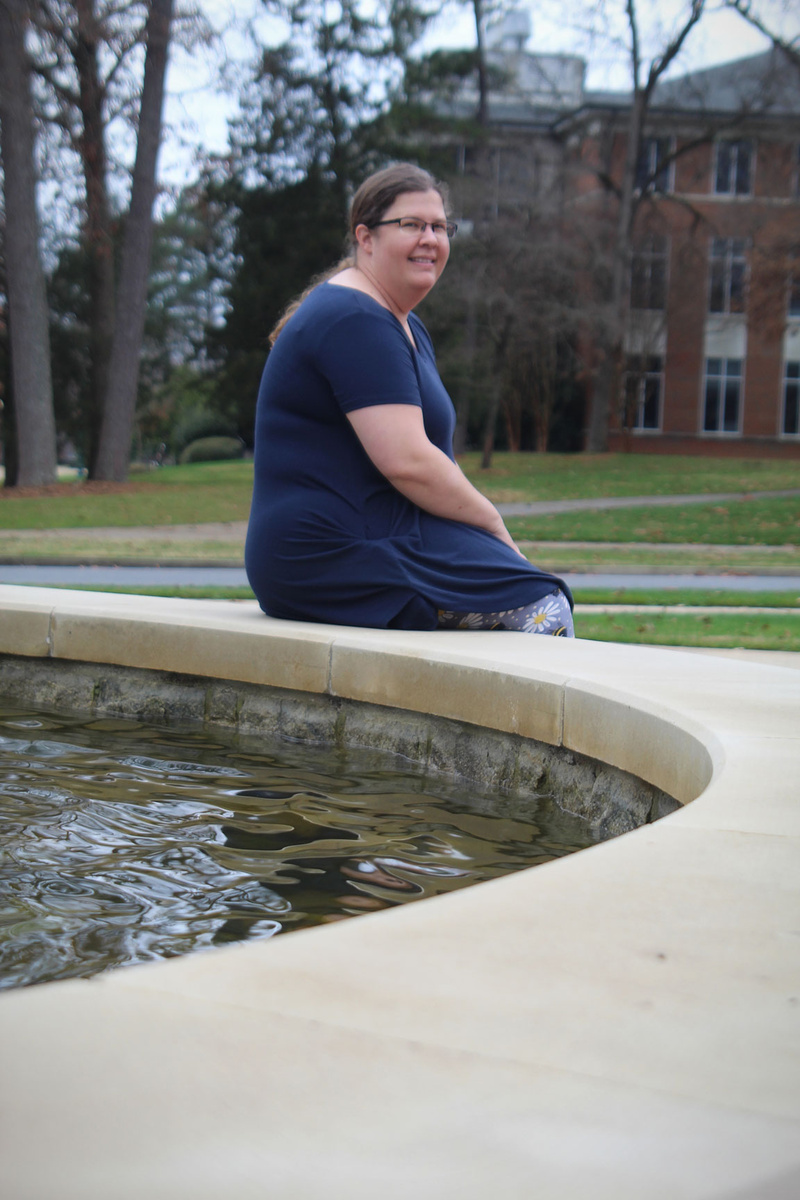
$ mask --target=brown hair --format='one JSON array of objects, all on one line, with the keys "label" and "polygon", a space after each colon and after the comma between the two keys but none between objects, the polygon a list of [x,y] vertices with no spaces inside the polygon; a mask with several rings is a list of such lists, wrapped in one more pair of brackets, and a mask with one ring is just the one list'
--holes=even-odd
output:
[{"label": "brown hair", "polygon": [[292,301],[286,308],[269,336],[270,346],[274,343],[281,331],[303,302],[315,288],[343,270],[356,264],[356,229],[360,224],[371,228],[378,223],[399,196],[411,192],[437,191],[447,210],[448,198],[446,187],[434,179],[426,170],[409,163],[398,163],[371,174],[357,189],[350,206],[348,237],[348,253],[335,266],[315,277],[301,295]]}]

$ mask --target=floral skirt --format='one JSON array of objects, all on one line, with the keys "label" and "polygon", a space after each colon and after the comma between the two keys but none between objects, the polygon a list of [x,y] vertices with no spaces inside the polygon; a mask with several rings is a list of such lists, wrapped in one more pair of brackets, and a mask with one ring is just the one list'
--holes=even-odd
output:
[{"label": "floral skirt", "polygon": [[555,636],[575,637],[572,614],[568,600],[560,589],[556,590],[531,604],[505,611],[490,613],[470,613],[439,610],[438,628],[444,629],[517,631]]}]

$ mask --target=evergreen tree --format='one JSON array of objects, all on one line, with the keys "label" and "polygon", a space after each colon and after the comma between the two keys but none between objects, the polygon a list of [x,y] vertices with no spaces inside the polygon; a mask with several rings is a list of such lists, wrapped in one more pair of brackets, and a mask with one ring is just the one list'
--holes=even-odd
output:
[{"label": "evergreen tree", "polygon": [[374,135],[377,120],[402,76],[402,56],[424,25],[425,15],[406,2],[368,17],[354,0],[329,5],[319,0],[288,0],[264,5],[285,21],[289,35],[283,45],[264,51],[243,94],[241,116],[232,129],[232,181],[225,192],[237,211],[235,254],[241,265],[227,295],[230,308],[224,331],[215,341],[215,352],[222,359],[218,406],[236,418],[241,436],[250,442],[257,389],[267,349],[267,336],[284,308],[314,277],[336,263],[344,254],[347,214],[352,191],[370,170],[388,160],[387,143]]}]

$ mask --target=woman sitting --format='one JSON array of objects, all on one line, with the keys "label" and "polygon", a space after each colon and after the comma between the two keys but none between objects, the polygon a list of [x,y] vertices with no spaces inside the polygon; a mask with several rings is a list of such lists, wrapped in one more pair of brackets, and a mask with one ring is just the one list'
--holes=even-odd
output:
[{"label": "woman sitting", "polygon": [[455,409],[438,375],[430,336],[413,311],[438,280],[448,260],[454,226],[447,217],[444,189],[425,171],[406,163],[377,172],[362,184],[352,201],[350,223],[352,254],[289,309],[276,327],[260,390],[256,417],[254,493],[245,553],[248,578],[263,610],[271,617],[392,629],[434,630],[438,628],[507,629],[573,637],[570,592],[562,580],[531,565],[515,545],[495,507],[466,478],[452,456]]}]

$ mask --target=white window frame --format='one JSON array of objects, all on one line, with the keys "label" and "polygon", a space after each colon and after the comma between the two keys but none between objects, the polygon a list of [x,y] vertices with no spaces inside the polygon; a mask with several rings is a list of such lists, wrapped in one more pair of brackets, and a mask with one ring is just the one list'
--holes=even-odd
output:
[{"label": "white window frame", "polygon": [[[631,260],[630,299],[631,310],[638,312],[666,312],[669,283],[669,269],[670,247],[669,238],[665,235],[651,234],[632,250]],[[634,303],[634,281],[637,262],[641,263],[645,269],[649,291],[652,287],[653,267],[654,262],[663,262],[663,303],[659,306],[641,306]],[[657,238],[663,240],[663,248],[654,249],[654,243]]]},{"label": "white window frame", "polygon": [[[779,436],[788,439],[800,439],[800,360],[785,360],[783,365],[782,380],[782,393],[781,416]],[[794,430],[786,430],[787,416],[787,401],[790,387],[796,390],[795,407],[795,422],[798,427]],[[790,376],[790,370],[796,371],[797,374]]]},{"label": "white window frame", "polygon": [[789,275],[787,292],[786,311],[787,319],[792,322],[800,321],[800,261],[790,272]]},{"label": "white window frame", "polygon": [[[709,251],[707,313],[715,315],[742,315],[746,312],[748,276],[747,241],[742,238],[726,238],[712,237]],[[716,310],[711,307],[714,288],[715,263],[723,262],[724,307]],[[734,265],[742,263],[742,309],[731,309],[732,282],[734,274]],[[721,246],[724,246],[724,254],[714,252]],[[737,247],[741,247],[741,252],[737,252]]]},{"label": "white window frame", "polygon": [[[722,138],[715,143],[715,152],[713,158],[713,165],[712,194],[718,197],[725,196],[734,198],[739,197],[752,197],[754,193],[754,187],[756,164],[756,145],[754,140],[747,138]],[[744,191],[738,191],[737,186],[739,163],[739,149],[743,146],[747,147],[749,156],[748,189]],[[727,187],[719,188],[720,157],[723,147],[730,147],[734,148],[728,167]]]},{"label": "white window frame", "polygon": [[[674,136],[653,134],[643,137],[641,147],[640,163],[637,163],[637,191],[641,194],[668,194],[674,192],[674,161],[675,141]],[[647,160],[645,168],[646,175],[649,181],[644,188],[638,186],[641,158],[646,156]],[[658,152],[659,144],[666,144],[666,156],[669,160],[664,168],[658,169]],[[665,187],[657,186],[658,178],[663,175]]]},{"label": "white window frame", "polygon": [[[740,437],[743,423],[745,359],[712,355],[705,357],[702,386],[702,402],[700,414],[700,434],[707,437]],[[737,412],[737,426],[735,430],[724,428],[725,397],[726,383],[734,380],[738,382]],[[716,429],[706,429],[706,412],[708,397],[708,385],[711,380],[719,381],[720,388]],[[709,364],[713,362],[718,362],[722,365],[719,372],[710,373]],[[736,362],[739,366],[738,372],[729,370],[728,365]]]},{"label": "white window frame", "polygon": [[[654,435],[662,432],[664,404],[664,387],[665,361],[663,355],[629,355],[629,361],[637,356],[646,360],[658,361],[658,368],[649,364],[641,371],[626,370],[625,386],[626,404],[628,395],[628,385],[631,374],[636,376],[636,413],[634,423],[628,428],[637,435]],[[657,384],[657,425],[644,426],[643,421],[647,396],[647,387],[654,382]]]}]

